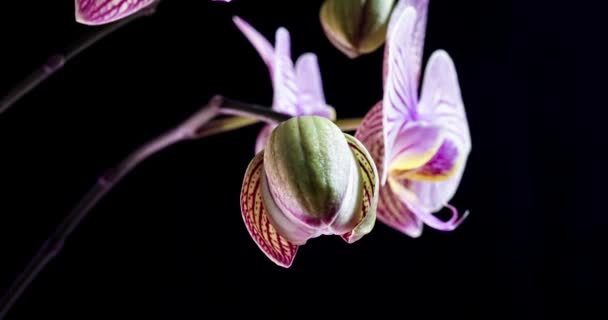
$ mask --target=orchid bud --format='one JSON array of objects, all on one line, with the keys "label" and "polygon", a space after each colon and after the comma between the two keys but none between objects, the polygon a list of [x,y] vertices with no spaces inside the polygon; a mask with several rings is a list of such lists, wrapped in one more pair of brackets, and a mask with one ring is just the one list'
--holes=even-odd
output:
[{"label": "orchid bud", "polygon": [[332,44],[350,58],[353,59],[363,54],[371,53],[380,47],[384,42],[388,24],[395,0],[326,0],[321,8],[320,15],[320,19],[325,33]]},{"label": "orchid bud", "polygon": [[355,242],[372,230],[375,223],[375,213],[379,187],[377,170],[371,156],[359,141],[350,135],[344,133],[329,119],[318,116],[303,116],[292,118],[278,125],[272,132],[263,151],[259,153],[250,164],[246,174],[241,196],[241,206],[245,223],[251,235],[262,250],[272,260],[279,265],[288,267],[294,258],[297,246],[305,244],[309,239],[324,235],[339,235],[349,243]]}]

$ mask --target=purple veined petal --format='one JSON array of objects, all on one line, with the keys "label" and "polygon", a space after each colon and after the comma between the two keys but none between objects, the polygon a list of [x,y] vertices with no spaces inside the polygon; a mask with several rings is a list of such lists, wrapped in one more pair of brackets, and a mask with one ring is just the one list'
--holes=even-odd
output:
[{"label": "purple veined petal", "polygon": [[252,238],[258,246],[271,261],[280,266],[287,268],[291,266],[297,252],[298,246],[288,240],[284,237],[280,235],[270,221],[269,216],[262,198],[263,160],[263,152],[256,155],[249,165],[246,172],[241,192],[241,212],[247,229]]},{"label": "purple veined petal", "polygon": [[416,20],[414,26],[414,30],[409,41],[409,46],[408,46],[413,57],[413,63],[417,84],[419,81],[422,63],[422,59],[424,52],[424,46],[427,22],[428,10],[428,0],[400,0],[393,10],[387,30],[387,40],[385,44],[383,70],[383,83],[385,83],[388,70],[388,59],[390,43],[391,39],[389,37],[401,15],[407,7],[411,7],[415,9],[416,13]]},{"label": "purple veined petal", "polygon": [[458,215],[458,211],[452,206],[447,206],[451,210],[452,216],[448,221],[444,221],[433,215],[430,209],[424,206],[419,200],[415,193],[413,193],[404,183],[408,180],[401,181],[391,177],[388,181],[390,188],[399,200],[410,209],[413,214],[428,226],[441,231],[453,231],[468,217],[469,213],[467,210],[460,218]]},{"label": "purple veined petal", "polygon": [[451,177],[446,180],[437,182],[419,181],[413,181],[410,188],[419,198],[421,202],[433,212],[439,210],[448,203],[457,191],[465,169],[467,160],[471,150],[471,140],[470,133],[455,67],[450,57],[445,51],[439,50],[431,55],[424,76],[420,102],[418,108],[423,117],[430,119],[444,129],[446,140],[457,148],[458,156],[456,170]]},{"label": "purple veined petal", "polygon": [[237,16],[233,17],[233,21],[237,27],[245,36],[249,40],[256,50],[269,69],[271,76],[273,75],[274,55],[274,49],[268,40],[255,29],[251,25],[241,18]]},{"label": "purple veined petal", "polygon": [[264,126],[258,135],[256,141],[255,148],[255,152],[256,154],[263,150],[266,146],[266,144],[271,133],[275,126],[276,125],[269,125],[271,124]]},{"label": "purple veined petal", "polygon": [[286,113],[290,115],[297,115],[296,105],[298,90],[297,92],[294,66],[291,59],[290,40],[290,33],[284,28],[279,28],[276,33],[273,79],[274,96],[272,109],[276,111]]},{"label": "purple veined petal", "polygon": [[378,219],[385,224],[390,227],[413,238],[417,238],[422,234],[423,228],[423,222],[399,199],[398,195],[394,193],[388,184],[386,184],[380,188],[380,197],[378,205]]},{"label": "purple veined petal", "polygon": [[422,167],[430,161],[436,154],[444,142],[444,134],[442,128],[434,124],[420,121],[407,123],[400,130],[391,151],[385,154],[389,154],[393,157],[387,162],[389,166],[385,172],[388,175],[398,175],[407,174]]},{"label": "purple veined petal", "polygon": [[78,23],[89,25],[100,25],[110,23],[135,13],[144,8],[152,4],[155,0],[75,0],[75,18]]},{"label": "purple veined petal", "polygon": [[323,88],[322,80],[316,55],[312,53],[306,53],[299,57],[296,62],[296,79],[298,91],[298,100],[297,107],[299,115],[315,115],[322,116],[327,118],[331,118],[331,111],[326,104]]},{"label": "purple veined petal", "polygon": [[471,147],[471,141],[468,123],[460,89],[457,72],[453,62],[448,53],[443,50],[437,50],[431,55],[425,71],[420,101],[418,105],[418,111],[426,117],[445,126],[450,132],[456,144],[464,146],[467,154]]},{"label": "purple veined petal", "polygon": [[[416,109],[416,105],[418,101],[417,92],[417,84],[413,62],[413,56],[408,47],[414,27],[416,13],[413,8],[409,7],[404,10],[390,34],[391,44],[389,49],[388,62],[389,64],[388,69],[387,80],[383,98],[383,125],[385,148],[385,154],[383,166],[388,168],[388,161],[392,160],[394,154],[392,148],[403,125],[417,119]],[[381,179],[382,183],[385,183],[387,176],[387,171],[385,170]]]},{"label": "purple veined petal", "polygon": [[371,155],[361,142],[358,141],[355,137],[345,134],[346,138],[358,165],[360,182],[362,188],[360,197],[361,203],[358,207],[359,222],[352,230],[342,235],[342,238],[349,243],[353,243],[371,231],[375,225],[377,205],[379,194],[379,181],[378,172]]},{"label": "purple veined petal", "polygon": [[[390,227],[415,238],[421,235],[423,224],[394,194],[388,185],[381,185],[379,189],[379,199],[377,209],[377,216],[379,220]],[[376,164],[379,175],[381,176],[383,169],[384,146],[382,124],[382,102],[380,101],[367,113],[355,135],[362,143],[366,147]]]}]

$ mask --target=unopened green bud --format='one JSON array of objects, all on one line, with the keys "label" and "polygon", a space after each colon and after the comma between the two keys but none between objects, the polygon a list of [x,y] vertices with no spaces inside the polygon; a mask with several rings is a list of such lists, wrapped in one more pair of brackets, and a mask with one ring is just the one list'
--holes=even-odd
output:
[{"label": "unopened green bud", "polygon": [[[264,157],[264,162],[266,174],[276,197],[280,198],[282,204],[288,206],[292,211],[302,214],[305,220],[315,220],[321,223],[331,221],[342,206],[347,193],[351,189],[357,189],[357,186],[351,186],[353,175],[357,175],[357,166],[352,152],[343,133],[334,123],[324,117],[314,116],[301,116],[282,123],[274,129],[266,145]],[[357,199],[348,199],[353,202]]]},{"label": "unopened green bud", "polygon": [[395,0],[326,0],[321,8],[320,15],[320,19],[325,33],[332,44],[350,58],[355,58],[360,55],[370,53],[376,50],[384,43],[389,20],[394,4]]}]

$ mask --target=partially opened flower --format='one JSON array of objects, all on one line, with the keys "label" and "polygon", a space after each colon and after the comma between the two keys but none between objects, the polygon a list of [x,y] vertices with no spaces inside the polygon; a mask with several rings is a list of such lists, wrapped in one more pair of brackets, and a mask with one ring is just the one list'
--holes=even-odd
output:
[{"label": "partially opened flower", "polygon": [[247,168],[241,193],[241,209],[246,227],[253,239],[270,260],[283,267],[291,266],[299,246],[320,235],[340,235],[347,243],[353,243],[371,231],[375,223],[375,215],[378,196],[378,177],[376,168],[370,155],[362,144],[352,136],[345,134],[330,120],[320,116],[304,116],[292,118],[278,125],[272,132],[263,150],[258,153]]},{"label": "partially opened flower", "polygon": [[[447,231],[455,229],[468,214],[458,217],[457,210],[448,204],[459,186],[471,148],[470,134],[455,67],[446,51],[439,50],[431,55],[424,75],[420,98],[417,94],[426,22],[427,0],[410,0],[401,2],[395,10],[389,26],[385,67],[384,98],[369,111],[355,135],[368,149],[374,158],[381,176],[380,197],[378,207],[378,218],[386,224],[412,237],[420,236],[424,224],[436,229]],[[447,206],[452,210],[452,217],[446,222],[433,215]]]},{"label": "partially opened flower", "polygon": [[[265,38],[250,25],[239,17],[234,17],[234,22],[252,44],[268,67],[271,75],[274,92],[272,110],[294,116],[309,115],[315,115],[335,120],[335,110],[326,104],[323,89],[321,76],[316,55],[312,53],[305,53],[298,58],[294,66],[291,58],[290,41],[290,33],[284,28],[279,28],[276,33],[275,45],[274,49]],[[268,125],[262,129],[258,137],[255,149],[256,153],[263,149],[270,133],[275,126]]]},{"label": "partially opened flower", "polygon": [[[100,25],[110,23],[119,20],[137,12],[161,0],[75,0],[75,14],[77,22],[88,25]],[[229,2],[232,0],[212,0],[217,1]]]}]

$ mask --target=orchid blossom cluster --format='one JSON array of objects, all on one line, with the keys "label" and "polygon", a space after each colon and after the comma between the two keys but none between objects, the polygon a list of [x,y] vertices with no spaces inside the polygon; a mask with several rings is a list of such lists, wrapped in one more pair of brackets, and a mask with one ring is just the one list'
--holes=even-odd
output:
[{"label": "orchid blossom cluster", "polygon": [[[461,214],[449,203],[459,187],[471,149],[471,138],[455,66],[448,53],[440,49],[432,53],[422,74],[422,66],[429,0],[326,0],[320,10],[319,18],[330,44],[352,59],[375,50],[384,43],[384,60],[381,66],[384,92],[381,98],[354,127],[345,125],[326,101],[317,55],[306,53],[292,61],[290,33],[284,27],[276,30],[274,45],[242,18],[234,17],[233,22],[255,49],[268,68],[274,92],[272,107],[268,109],[218,96],[180,125],[137,149],[107,175],[102,176],[92,189],[65,219],[0,301],[0,319],[39,272],[61,248],[66,239],[96,203],[124,176],[144,159],[172,144],[234,129],[260,121],[268,123],[258,135],[253,157],[245,171],[240,196],[241,211],[245,228],[262,252],[278,266],[290,268],[300,245],[323,235],[337,235],[348,243],[356,242],[373,230],[377,219],[388,226],[413,238],[421,236],[424,226],[443,231],[453,231],[469,214]],[[153,11],[160,0],[75,0],[76,22],[93,26],[124,22]],[[77,46],[74,54],[56,55],[0,102],[0,113],[64,64],[71,57],[116,28],[111,26],[96,37]],[[445,208],[451,209],[451,216],[446,222],[434,214]],[[221,113],[230,117],[215,120]],[[343,131],[356,131],[353,136]]]},{"label": "orchid blossom cluster", "polygon": [[[258,135],[254,157],[246,170],[241,195],[241,210],[246,228],[254,241],[267,257],[279,266],[290,267],[299,246],[320,235],[339,235],[348,243],[355,242],[373,229],[376,218],[387,225],[411,237],[420,237],[424,225],[442,231],[454,231],[469,213],[461,215],[449,202],[460,184],[471,147],[471,139],[455,66],[449,55],[443,50],[434,51],[427,63],[419,94],[428,5],[428,0],[381,0],[357,1],[327,0],[321,8],[320,19],[328,41],[350,58],[372,52],[385,42],[385,50],[382,68],[384,93],[382,99],[370,109],[353,136],[342,132],[336,124],[336,111],[326,103],[317,57],[314,53],[305,53],[294,62],[291,56],[290,32],[282,27],[276,31],[274,45],[242,18],[234,17],[233,22],[254,47],[268,68],[274,91],[272,110],[289,116],[288,121],[267,124]],[[104,24],[124,18],[153,4],[156,0],[76,0],[76,21],[92,25]],[[433,214],[446,207],[452,211],[451,219],[444,221]]]}]

